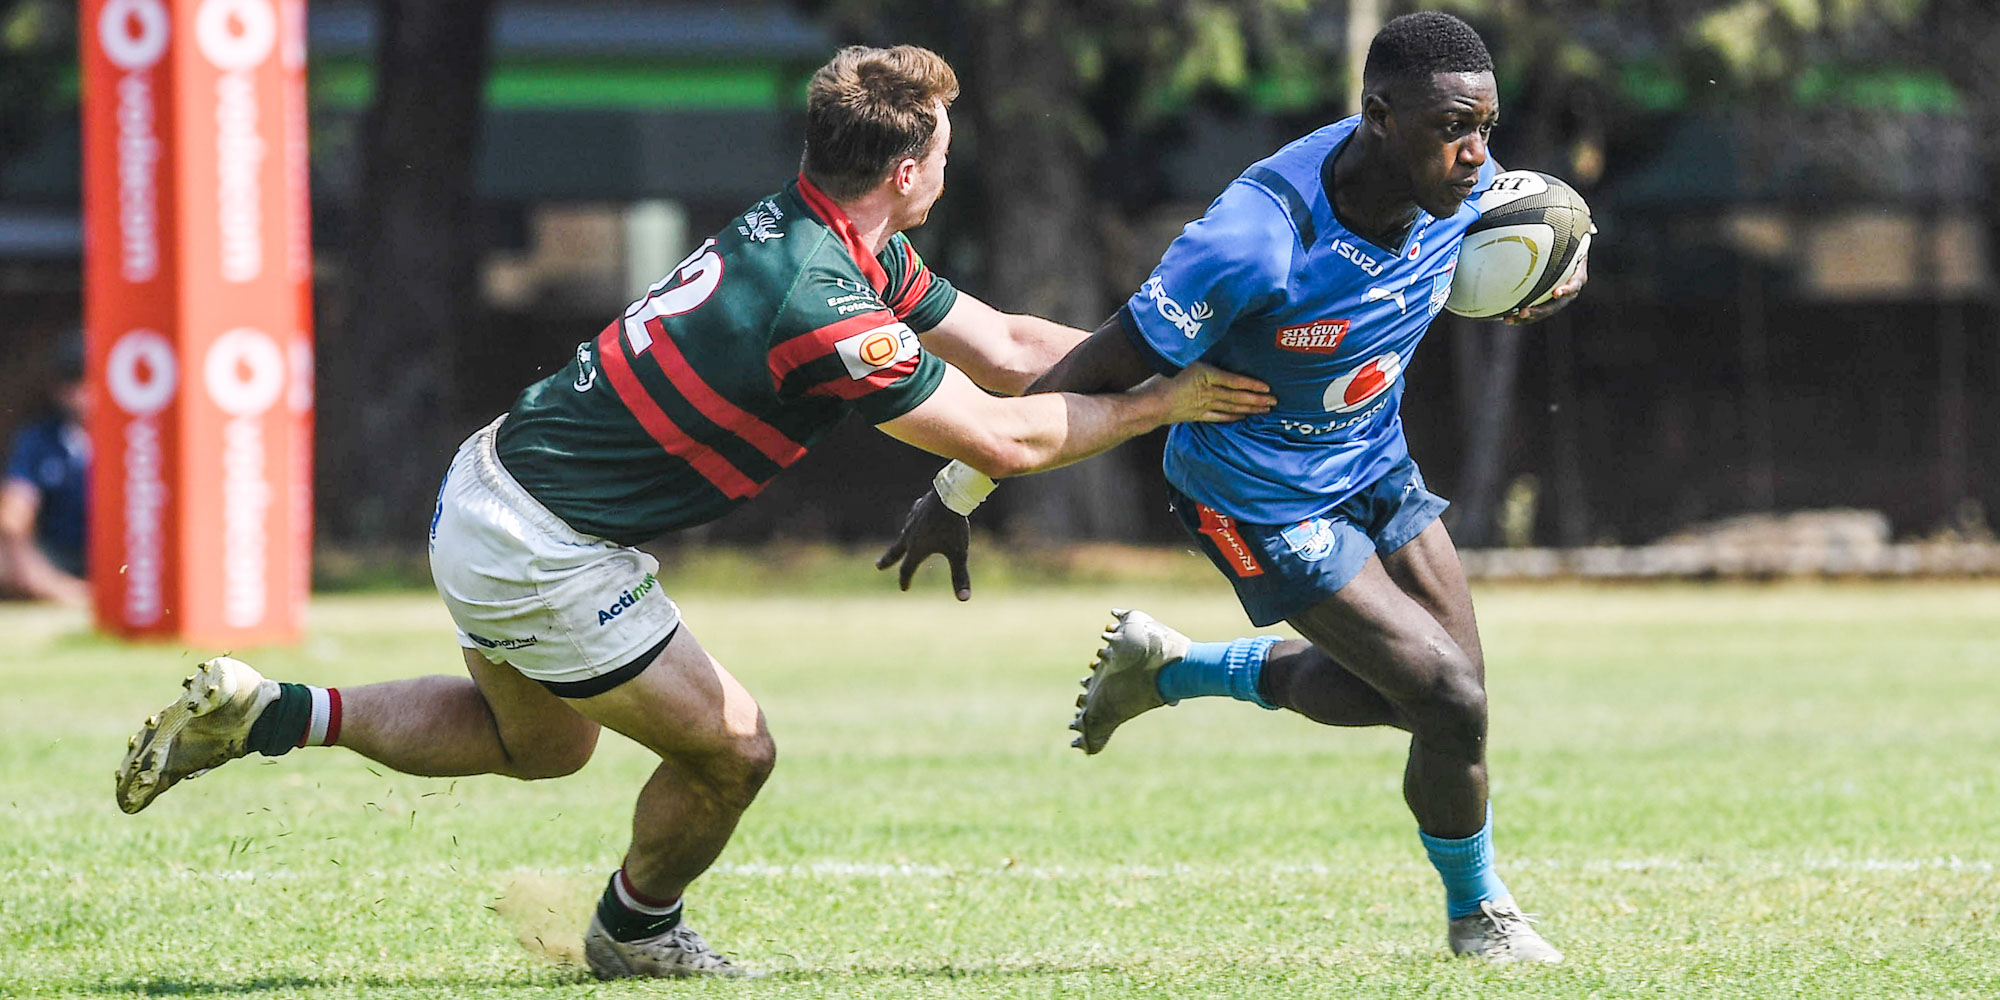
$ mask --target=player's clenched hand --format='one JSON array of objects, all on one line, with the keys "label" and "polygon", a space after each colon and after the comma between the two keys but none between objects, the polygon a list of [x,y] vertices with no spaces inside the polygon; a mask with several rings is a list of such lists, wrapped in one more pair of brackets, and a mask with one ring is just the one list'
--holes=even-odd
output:
[{"label": "player's clenched hand", "polygon": [[1550,299],[1540,304],[1515,310],[1500,317],[1506,323],[1517,325],[1533,323],[1547,318],[1569,305],[1587,281],[1587,253],[1578,261],[1576,270],[1571,280],[1555,289]]},{"label": "player's clenched hand", "polygon": [[946,558],[950,570],[953,590],[958,601],[968,601],[971,595],[967,560],[969,541],[969,520],[947,508],[934,488],[914,503],[907,516],[898,538],[876,561],[877,570],[886,569],[901,559],[899,582],[902,591],[908,591],[916,568],[931,555],[940,554]]},{"label": "player's clenched hand", "polygon": [[1203,363],[1195,363],[1168,380],[1150,380],[1139,389],[1164,393],[1168,402],[1168,414],[1164,423],[1197,422],[1232,422],[1245,416],[1268,412],[1276,403],[1268,385],[1254,378],[1225,371]]}]

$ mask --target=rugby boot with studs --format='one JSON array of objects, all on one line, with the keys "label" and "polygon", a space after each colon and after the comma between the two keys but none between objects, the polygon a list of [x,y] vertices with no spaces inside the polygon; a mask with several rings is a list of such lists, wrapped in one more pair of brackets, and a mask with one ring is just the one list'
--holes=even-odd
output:
[{"label": "rugby boot with studs", "polygon": [[590,971],[601,980],[637,977],[682,978],[710,976],[736,978],[758,978],[757,974],[739,967],[707,944],[701,935],[683,923],[660,935],[629,942],[615,940],[595,916],[584,938],[584,952]]},{"label": "rugby boot with studs", "polygon": [[138,813],[174,784],[244,755],[251,726],[266,707],[278,698],[280,687],[240,661],[222,655],[204,662],[183,681],[183,695],[149,718],[128,743],[128,750],[116,773],[116,799],[125,813]]},{"label": "rugby boot with studs", "polygon": [[1116,728],[1136,716],[1166,704],[1158,692],[1158,676],[1162,668],[1185,657],[1192,642],[1186,637],[1142,612],[1113,609],[1114,621],[1102,634],[1105,643],[1097,653],[1090,676],[1081,681],[1084,692],[1077,699],[1078,712],[1069,728],[1080,734],[1070,744],[1091,755],[1102,751]]},{"label": "rugby boot with studs", "polygon": [[1455,955],[1479,957],[1495,963],[1561,963],[1564,957],[1531,926],[1534,918],[1522,912],[1512,897],[1481,902],[1479,911],[1450,921],[1448,927],[1449,944]]}]

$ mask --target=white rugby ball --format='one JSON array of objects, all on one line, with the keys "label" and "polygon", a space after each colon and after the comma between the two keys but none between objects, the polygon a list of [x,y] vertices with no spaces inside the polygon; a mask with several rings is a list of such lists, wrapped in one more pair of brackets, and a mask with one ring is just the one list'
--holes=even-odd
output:
[{"label": "white rugby ball", "polygon": [[1445,309],[1468,318],[1490,318],[1546,301],[1559,286],[1571,279],[1588,250],[1593,229],[1587,204],[1568,184],[1553,176],[1532,170],[1504,171],[1472,202],[1482,215],[1465,232]]}]

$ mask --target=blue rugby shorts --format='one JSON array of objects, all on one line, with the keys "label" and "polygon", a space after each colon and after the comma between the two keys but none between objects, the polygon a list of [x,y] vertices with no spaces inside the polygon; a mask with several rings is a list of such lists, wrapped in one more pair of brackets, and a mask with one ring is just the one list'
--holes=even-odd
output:
[{"label": "blue rugby shorts", "polygon": [[1292,524],[1255,524],[1235,519],[1193,499],[1169,485],[1170,505],[1180,522],[1232,584],[1242,606],[1253,623],[1261,628],[1285,620],[1340,590],[1358,575],[1370,555],[1387,556],[1411,541],[1440,516],[1450,502],[1427,489],[1416,462],[1407,457],[1387,473],[1323,514]]}]

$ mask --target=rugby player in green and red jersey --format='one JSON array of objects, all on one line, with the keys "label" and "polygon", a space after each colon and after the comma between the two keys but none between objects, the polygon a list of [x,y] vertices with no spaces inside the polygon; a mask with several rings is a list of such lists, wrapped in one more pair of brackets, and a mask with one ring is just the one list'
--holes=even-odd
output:
[{"label": "rugby player in green and red jersey", "polygon": [[1168,422],[1229,420],[1270,408],[1263,383],[1202,366],[1113,395],[1015,394],[1087,335],[1081,330],[993,310],[933,275],[900,232],[922,223],[942,190],[956,75],[934,52],[909,47],[844,49],[810,81],[804,162],[798,179],[705,242],[554,375],[524,390],[511,410],[462,445],[442,486],[430,533],[433,577],[457,625],[469,678],[436,676],[338,690],[272,682],[229,656],[206,661],[185,683],[185,692],[135,734],[117,774],[120,808],[135,813],[180,779],[253,751],[274,756],[303,745],[341,745],[406,773],[437,776],[494,773],[529,779],[571,774],[588,760],[604,726],[653,749],[664,761],[639,794],[630,849],[610,879],[584,938],[587,962],[600,977],[741,973],[680,921],[682,890],[714,861],[773,766],[775,749],[756,701],[694,638],[637,543],[717,518],[755,495],[853,410],[896,438],[1001,478],[1074,462]]}]

